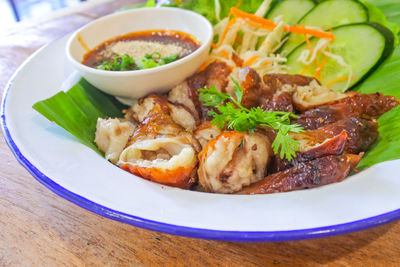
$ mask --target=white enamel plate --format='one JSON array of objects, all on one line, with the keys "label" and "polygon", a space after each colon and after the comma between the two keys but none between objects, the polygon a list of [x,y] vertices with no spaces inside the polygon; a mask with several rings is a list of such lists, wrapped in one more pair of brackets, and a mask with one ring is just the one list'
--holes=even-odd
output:
[{"label": "white enamel plate", "polygon": [[93,151],[80,143],[66,131],[50,122],[31,108],[34,103],[49,97],[60,91],[64,82],[72,73],[72,68],[68,65],[64,55],[67,36],[42,49],[27,60],[14,76],[6,89],[2,104],[1,123],[6,140],[20,163],[31,172],[33,176],[52,191],[80,206],[103,216],[144,228],[172,234],[211,239],[243,241],[279,241],[312,238],[345,233],[365,229],[400,218],[400,160],[392,161],[377,165],[351,177],[342,182],[308,190],[267,195],[246,196],[200,193],[162,186],[145,180],[130,174],[109,163]]}]

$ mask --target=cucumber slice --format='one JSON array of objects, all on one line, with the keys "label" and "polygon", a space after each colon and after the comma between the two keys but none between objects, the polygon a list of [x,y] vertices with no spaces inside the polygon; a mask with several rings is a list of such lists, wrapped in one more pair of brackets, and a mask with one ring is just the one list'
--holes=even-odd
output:
[{"label": "cucumber slice", "polygon": [[278,16],[283,15],[282,19],[286,24],[290,25],[294,25],[310,10],[315,6],[314,0],[276,0],[273,4],[267,15],[267,19],[272,19]]},{"label": "cucumber slice", "polygon": [[[324,27],[328,27],[332,28],[337,26],[368,21],[368,10],[362,3],[357,0],[325,0],[318,4],[305,15],[297,24],[307,26]],[[290,34],[288,39],[282,48],[280,52],[283,55],[287,55],[300,44],[304,41],[304,36],[297,34]]]},{"label": "cucumber slice", "polygon": [[[341,56],[345,62],[352,67],[352,79],[349,87],[353,86],[365,79],[370,74],[390,55],[393,50],[394,44],[394,35],[388,28],[376,23],[359,23],[340,26],[333,29],[335,40],[331,46],[331,53]],[[332,90],[342,91],[346,85],[347,80],[339,81],[337,80],[344,77],[349,77],[349,69],[338,64],[337,61],[329,57],[326,62],[321,72],[321,78],[320,80],[322,84],[329,84],[333,81],[337,81],[329,86]],[[305,41],[293,51],[287,58],[288,73],[293,74],[297,74],[302,73],[307,76],[313,76],[316,70],[316,66],[313,62],[304,73],[306,66],[298,60],[301,54],[304,50],[308,50],[308,46]],[[317,57],[317,61],[321,64],[325,57],[321,52]],[[313,38],[309,40],[313,48],[320,38]]]}]

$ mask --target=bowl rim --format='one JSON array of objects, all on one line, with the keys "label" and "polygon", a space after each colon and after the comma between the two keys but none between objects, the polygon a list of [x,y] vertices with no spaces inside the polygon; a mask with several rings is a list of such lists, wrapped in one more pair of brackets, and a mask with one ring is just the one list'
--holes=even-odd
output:
[{"label": "bowl rim", "polygon": [[[205,50],[209,50],[213,39],[213,27],[209,20],[203,16],[192,11],[173,7],[160,7],[156,8],[152,7],[141,8],[119,12],[104,16],[92,21],[73,32],[70,38],[68,39],[65,51],[68,61],[72,63],[75,68],[92,74],[115,77],[134,76],[138,76],[148,74],[152,74],[164,71],[170,68],[177,67],[189,61],[203,53]],[[71,47],[73,42],[83,30],[105,20],[111,20],[122,15],[133,14],[141,12],[152,12],[150,11],[172,12],[182,12],[198,18],[203,21],[207,31],[207,37],[205,42],[201,42],[199,47],[195,51],[184,57],[173,62],[153,68],[140,70],[122,71],[109,71],[96,69],[85,65],[78,61],[71,53]],[[198,37],[191,33],[183,32],[194,37],[198,40]],[[164,30],[162,29],[153,29],[156,30]]]}]

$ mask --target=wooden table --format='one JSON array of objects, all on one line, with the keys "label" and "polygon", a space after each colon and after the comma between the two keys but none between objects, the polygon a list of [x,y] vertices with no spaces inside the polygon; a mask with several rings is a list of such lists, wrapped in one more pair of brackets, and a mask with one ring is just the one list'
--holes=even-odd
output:
[{"label": "wooden table", "polygon": [[[0,144],[0,266],[80,266],[84,265],[105,266],[134,266],[163,265],[196,266],[210,265],[223,266],[258,266],[262,265],[293,266],[400,266],[400,221],[356,233],[320,239],[292,242],[270,243],[239,243],[202,240],[168,235],[141,229],[104,218],[83,209],[59,197],[37,182],[15,159],[2,138]],[[137,2],[122,0],[106,3],[40,24],[26,23],[19,25],[7,35],[0,38],[0,87],[3,91],[7,82],[16,69],[29,55],[42,46],[72,31],[97,17],[110,13],[123,6]]]}]

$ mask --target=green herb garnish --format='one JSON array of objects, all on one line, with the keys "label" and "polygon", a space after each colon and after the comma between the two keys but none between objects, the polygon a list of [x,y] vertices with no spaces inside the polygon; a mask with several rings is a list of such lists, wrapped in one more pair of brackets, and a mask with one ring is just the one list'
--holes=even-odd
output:
[{"label": "green herb garnish", "polygon": [[112,63],[108,61],[105,61],[100,65],[96,68],[103,70],[120,71],[125,71],[134,70],[136,69],[135,60],[128,55],[125,55],[121,56],[117,56]]},{"label": "green herb garnish", "polygon": [[273,150],[275,154],[279,154],[280,158],[290,160],[296,157],[296,153],[299,149],[299,142],[293,139],[289,134],[289,132],[299,133],[305,130],[299,125],[290,123],[290,118],[297,118],[297,116],[291,112],[275,111],[265,111],[259,107],[255,107],[248,109],[241,105],[241,101],[243,96],[243,92],[238,82],[231,78],[235,85],[234,90],[236,98],[227,94],[219,92],[214,86],[207,88],[199,89],[200,94],[199,97],[205,106],[215,106],[219,112],[209,111],[208,115],[214,118],[211,122],[220,128],[226,127],[234,130],[238,132],[247,132],[252,133],[256,130],[258,126],[267,126],[272,128],[277,131],[276,137],[272,145]]},{"label": "green herb garnish", "polygon": [[138,65],[139,69],[147,69],[156,67],[164,65],[175,61],[179,58],[179,54],[174,54],[167,57],[161,58],[161,54],[157,52],[150,54],[146,54],[144,58],[138,61]]},{"label": "green herb garnish", "polygon": [[161,58],[159,62],[159,64],[163,64],[162,65],[170,63],[175,61],[178,60],[179,56],[179,54],[174,54],[172,55],[171,55],[167,57]]},{"label": "green herb garnish", "polygon": [[154,68],[160,66],[173,62],[179,59],[179,54],[174,54],[167,57],[162,58],[160,52],[156,52],[151,54],[146,54],[144,58],[141,59],[136,62],[133,58],[128,55],[118,56],[115,58],[113,62],[103,61],[101,65],[97,66],[97,69],[105,70],[110,71],[124,71],[137,70]]}]

